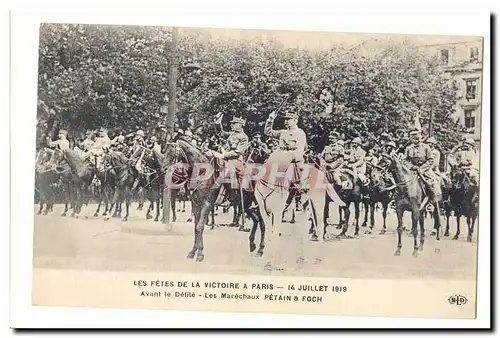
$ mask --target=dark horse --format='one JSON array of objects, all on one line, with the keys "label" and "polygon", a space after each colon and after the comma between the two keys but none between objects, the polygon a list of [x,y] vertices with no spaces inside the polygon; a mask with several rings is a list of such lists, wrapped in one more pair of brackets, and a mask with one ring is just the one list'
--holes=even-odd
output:
[{"label": "dark horse", "polygon": [[[396,204],[396,213],[398,221],[397,234],[398,232],[398,243],[395,255],[400,255],[402,246],[401,240],[403,229],[403,215],[405,211],[410,211],[412,220],[412,232],[414,240],[414,245],[413,256],[417,258],[419,249],[421,252],[423,249],[425,234],[423,209],[427,205],[426,201],[426,190],[423,182],[418,173],[411,170],[404,165],[401,160],[394,156],[384,154],[382,159],[383,163],[388,162],[387,167],[389,171],[393,175],[396,185],[394,197]],[[434,212],[434,216],[436,232],[436,239],[439,240],[440,232],[439,208],[435,205]],[[418,227],[420,222],[420,246],[417,245]],[[439,201],[434,201],[434,204],[438,204]]]},{"label": "dark horse", "polygon": [[376,204],[380,202],[382,205],[383,227],[379,234],[386,234],[386,222],[388,206],[392,199],[394,186],[387,176],[384,169],[377,165],[367,162],[368,175],[370,179],[370,182],[366,193],[367,197],[364,202],[365,208],[365,217],[362,226],[366,226],[367,224],[368,213],[370,213],[370,224],[369,229],[365,232],[371,234],[375,225],[374,213]]},{"label": "dark horse", "polygon": [[[205,226],[208,222],[208,217],[218,197],[221,185],[216,183],[218,178],[213,171],[215,159],[207,157],[202,150],[188,141],[179,137],[175,142],[170,142],[166,144],[163,162],[161,168],[165,175],[165,180],[168,185],[172,182],[172,175],[175,170],[175,165],[179,162],[179,158],[184,157],[187,161],[189,179],[185,184],[189,185],[193,212],[194,216],[194,244],[190,252],[188,253],[187,258],[192,259],[196,256],[196,261],[200,262],[204,260],[203,248],[203,234]],[[258,219],[254,209],[248,208],[253,200],[249,198],[244,200],[246,205],[245,210],[254,220],[254,224]],[[259,251],[261,256],[264,242],[262,238]],[[252,242],[250,244],[252,252]]]},{"label": "dark horse", "polygon": [[[342,225],[342,232],[336,237],[346,237],[349,225],[350,213],[350,205],[354,203],[355,211],[355,226],[354,237],[359,236],[359,219],[360,209],[359,207],[362,200],[363,187],[360,181],[351,170],[345,169],[341,169],[340,176],[342,181],[348,183],[348,188],[343,187],[335,183],[331,173],[327,172],[326,176],[329,182],[333,185],[335,190],[340,198],[346,205],[340,207],[339,214],[343,212],[344,217],[341,216],[339,225]],[[323,216],[324,227],[323,236],[327,236],[327,228],[328,226],[327,219],[329,215],[329,206],[332,201],[329,195],[325,193],[325,202]]]},{"label": "dark horse", "polygon": [[38,151],[35,166],[35,187],[38,192],[39,204],[39,209],[38,214],[43,214],[45,215],[53,210],[53,206],[55,202],[55,186],[59,178],[59,176],[55,169],[54,155],[55,151],[45,148]]},{"label": "dark horse", "polygon": [[74,192],[76,195],[74,198],[72,217],[76,217],[80,214],[87,189],[90,187],[96,171],[94,162],[93,164],[89,157],[85,158],[76,151],[69,149],[63,149],[62,152],[64,158],[71,169]]},{"label": "dark horse", "polygon": [[[471,182],[469,175],[463,169],[454,168],[451,173],[452,183],[450,194],[449,209],[453,210],[456,218],[456,225],[457,223],[456,233],[453,238],[455,240],[459,239],[460,231],[460,220],[461,216],[465,216],[467,221],[468,229],[467,241],[471,242],[474,229],[474,224],[478,214],[478,197],[479,188]],[[449,212],[447,212],[447,220],[445,236],[449,236]]]},{"label": "dark horse", "polygon": [[[131,191],[137,174],[132,167],[132,166],[126,157],[122,152],[110,150],[105,150],[105,160],[111,164],[116,174],[116,183],[115,192],[112,203],[112,206],[109,212],[111,213],[114,204],[115,211],[113,216],[117,216],[120,211],[121,213],[121,204],[125,202],[126,211],[125,215],[122,219],[123,221],[127,221],[129,216],[129,209],[131,197]],[[107,215],[105,219],[108,219]]]}]

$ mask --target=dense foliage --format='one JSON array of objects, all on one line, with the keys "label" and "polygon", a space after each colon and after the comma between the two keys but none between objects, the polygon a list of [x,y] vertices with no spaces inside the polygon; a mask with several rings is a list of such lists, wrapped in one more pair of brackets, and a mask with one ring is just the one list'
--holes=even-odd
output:
[{"label": "dense foliage", "polygon": [[[181,69],[177,102],[177,124],[183,128],[189,127],[201,132],[212,123],[214,115],[221,111],[226,113],[225,121],[235,114],[247,117],[247,133],[260,130],[269,113],[275,109],[288,93],[289,98],[283,110],[296,110],[301,117],[300,123],[306,130],[310,143],[321,149],[325,137],[332,130],[337,130],[347,137],[361,136],[370,144],[384,130],[398,135],[412,127],[414,114],[420,112],[423,129],[427,134],[429,114],[433,114],[433,132],[444,148],[450,148],[462,130],[452,117],[457,99],[457,86],[438,70],[436,60],[422,54],[410,45],[403,43],[382,46],[379,52],[365,56],[359,49],[339,47],[329,50],[318,51],[284,48],[276,41],[244,41],[212,38],[207,35],[180,33],[178,49],[181,62],[196,61],[202,69],[193,71]],[[168,64],[172,50],[170,29],[157,27],[99,26],[43,24],[40,29],[38,132],[39,136],[56,132],[57,128],[67,128],[72,135],[79,135],[87,129],[108,128],[112,133],[117,131],[128,132],[140,128],[150,132],[165,120],[165,111],[161,109],[168,93]]]}]

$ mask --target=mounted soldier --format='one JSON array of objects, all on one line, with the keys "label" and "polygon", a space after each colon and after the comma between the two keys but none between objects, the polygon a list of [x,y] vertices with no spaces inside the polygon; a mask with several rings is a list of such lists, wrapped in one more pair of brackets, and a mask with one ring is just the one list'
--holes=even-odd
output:
[{"label": "mounted soldier", "polygon": [[328,138],[335,143],[326,146],[322,153],[320,157],[320,166],[322,170],[326,173],[328,180],[343,188],[346,188],[348,182],[342,181],[341,176],[341,170],[344,164],[344,141],[333,138],[335,137]]},{"label": "mounted soldier", "polygon": [[432,169],[437,176],[442,180],[442,183],[443,187],[447,187],[451,183],[446,175],[440,171],[439,166],[441,158],[441,153],[439,149],[438,148],[437,142],[434,137],[429,137],[426,141],[425,143],[428,144],[431,150],[433,161],[433,165]]},{"label": "mounted soldier", "polygon": [[365,162],[366,155],[366,151],[362,147],[362,141],[360,137],[355,137],[351,142],[351,150],[347,160],[346,168],[351,169],[354,174],[360,181],[363,185],[367,185],[369,181],[366,176],[366,160]]},{"label": "mounted soldier", "polygon": [[70,148],[70,144],[67,138],[68,133],[64,130],[60,130],[58,136],[58,140],[54,141],[50,141],[50,139],[48,139],[48,143],[47,141],[48,146],[53,148],[54,147],[60,150],[69,150]]},{"label": "mounted soldier", "polygon": [[[273,129],[273,123],[278,113],[274,110],[269,116],[265,123],[264,132],[267,136],[273,137],[279,139],[279,149],[271,153],[268,162],[273,163],[282,163],[295,166],[294,173],[294,177],[300,177],[298,166],[304,163],[304,155],[307,145],[307,140],[305,132],[297,126],[298,120],[298,115],[292,111],[288,111],[283,115],[284,123],[286,129],[276,130]],[[296,211],[302,211],[302,202],[299,194],[296,200]],[[284,207],[287,209],[288,205]]]},{"label": "mounted soldier", "polygon": [[248,137],[243,130],[243,127],[245,123],[244,119],[240,117],[233,117],[230,123],[231,131],[225,131],[222,125],[222,120],[223,116],[221,113],[216,122],[220,127],[222,137],[227,140],[223,147],[223,151],[221,153],[210,149],[209,153],[216,158],[223,160],[226,170],[234,170],[238,179],[241,179],[243,175],[243,164],[244,162],[243,155],[247,150],[249,146],[249,142]]},{"label": "mounted soldier", "polygon": [[470,180],[472,185],[479,186],[479,171],[477,167],[475,149],[474,151],[475,141],[470,138],[466,139],[461,148],[459,148],[455,154],[451,154],[449,161],[450,165],[454,168],[463,170],[468,176]]},{"label": "mounted soldier", "polygon": [[[426,144],[422,142],[420,133],[417,129],[410,132],[410,140],[412,143],[406,148],[404,157],[411,165],[410,169],[417,172],[425,185],[428,199],[433,203],[437,203],[441,199],[442,194],[440,181],[432,168],[434,167],[434,160],[431,148]],[[437,212],[439,213],[439,208],[437,208]]]},{"label": "mounted soldier", "polygon": [[251,150],[246,159],[247,162],[252,162],[263,163],[268,157],[271,151],[266,143],[262,141],[262,137],[259,132],[255,132],[252,137],[249,150]]}]

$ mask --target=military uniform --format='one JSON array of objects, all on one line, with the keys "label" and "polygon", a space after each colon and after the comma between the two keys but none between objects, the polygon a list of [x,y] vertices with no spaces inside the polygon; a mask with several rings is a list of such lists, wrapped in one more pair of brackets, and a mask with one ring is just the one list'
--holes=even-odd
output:
[{"label": "military uniform", "polygon": [[322,153],[321,160],[321,164],[322,168],[326,173],[329,182],[333,182],[340,186],[342,185],[341,174],[341,170],[344,163],[344,145],[342,140],[337,140],[334,144],[326,146]]},{"label": "military uniform", "polygon": [[433,152],[432,154],[431,148],[426,144],[421,142],[417,144],[410,144],[405,150],[405,159],[413,165],[413,169],[419,169],[420,174],[426,186],[429,193],[435,195],[431,197],[441,196],[441,188],[440,181],[437,176],[432,169],[434,165]]},{"label": "military uniform", "polygon": [[358,146],[356,148],[354,147],[351,148],[348,158],[348,167],[350,167],[354,173],[360,180],[364,184],[368,183],[366,176],[366,151],[361,148],[361,138],[355,138],[350,144],[357,144]]},{"label": "military uniform", "polygon": [[[469,176],[473,184],[478,185],[479,183],[479,171],[475,162],[476,156],[474,149],[470,148],[468,149],[464,149],[460,150],[450,157],[450,161],[449,161],[451,165],[456,166],[465,171]],[[473,140],[466,140],[465,143],[470,146],[473,146],[474,142]]]},{"label": "military uniform", "polygon": [[[285,162],[289,163],[293,162],[300,163],[304,161],[303,157],[307,146],[307,140],[305,132],[300,128],[296,126],[290,129],[276,130],[272,130],[272,120],[269,118],[265,125],[264,133],[267,135],[278,139],[278,149],[270,155],[269,162]],[[285,118],[297,119],[297,115],[289,113],[285,115]]]}]

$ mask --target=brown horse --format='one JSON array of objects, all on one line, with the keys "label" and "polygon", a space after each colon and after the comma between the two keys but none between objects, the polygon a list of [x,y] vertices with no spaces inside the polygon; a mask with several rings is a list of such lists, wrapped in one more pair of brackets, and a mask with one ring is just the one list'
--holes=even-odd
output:
[{"label": "brown horse", "polygon": [[[398,223],[397,231],[398,237],[398,243],[395,255],[400,255],[402,246],[403,218],[404,211],[411,211],[412,227],[412,233],[414,240],[414,245],[413,256],[417,258],[419,249],[421,252],[423,249],[425,234],[423,210],[427,204],[426,191],[424,184],[419,174],[405,166],[399,158],[395,156],[384,154],[382,161],[383,163],[388,162],[387,167],[389,171],[393,176],[396,183],[394,198],[396,203],[396,212]],[[439,201],[436,199],[432,202],[434,206],[434,216],[436,232],[436,240],[440,239]],[[418,230],[418,223],[420,223],[420,247],[417,242]]]}]

